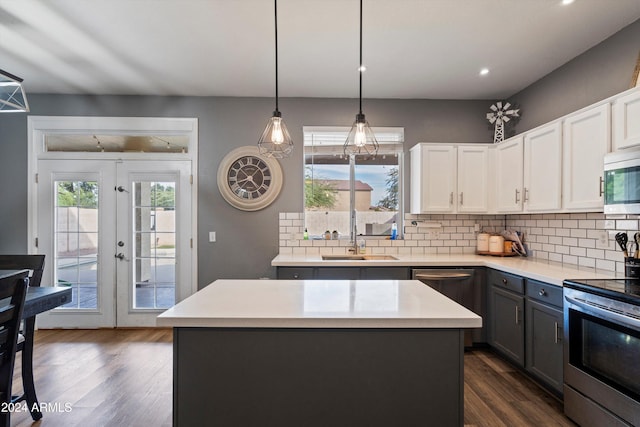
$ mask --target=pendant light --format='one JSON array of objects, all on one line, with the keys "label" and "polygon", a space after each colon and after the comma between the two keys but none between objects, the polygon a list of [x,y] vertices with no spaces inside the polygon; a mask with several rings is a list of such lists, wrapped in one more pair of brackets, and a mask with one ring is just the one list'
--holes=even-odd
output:
[{"label": "pendant light", "polygon": [[274,0],[275,20],[275,110],[272,116],[268,122],[262,135],[259,140],[258,144],[259,152],[267,157],[280,158],[285,158],[291,155],[293,148],[293,141],[283,120],[280,112],[278,108],[278,53],[277,30],[277,0]]},{"label": "pendant light", "polygon": [[11,112],[29,112],[29,107],[23,85],[22,86],[23,79],[20,78],[10,73],[0,69],[0,113]]},{"label": "pendant light", "polygon": [[374,134],[365,118],[365,116],[362,111],[362,74],[365,69],[362,59],[362,0],[360,0],[360,65],[358,69],[359,73],[359,112],[344,144],[344,151],[345,155],[366,154],[376,156],[379,146]]}]

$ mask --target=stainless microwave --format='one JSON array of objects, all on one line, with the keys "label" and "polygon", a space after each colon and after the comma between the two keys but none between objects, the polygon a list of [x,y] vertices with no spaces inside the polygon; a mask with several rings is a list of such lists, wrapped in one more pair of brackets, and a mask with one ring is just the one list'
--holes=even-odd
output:
[{"label": "stainless microwave", "polygon": [[604,214],[640,214],[640,148],[638,149],[629,149],[608,154],[604,158]]}]

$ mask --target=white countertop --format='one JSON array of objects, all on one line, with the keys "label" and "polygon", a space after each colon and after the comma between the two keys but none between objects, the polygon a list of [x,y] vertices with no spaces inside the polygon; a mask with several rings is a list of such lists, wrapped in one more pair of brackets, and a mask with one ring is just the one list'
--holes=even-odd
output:
[{"label": "white countertop", "polygon": [[482,318],[474,313],[418,281],[410,280],[257,280],[234,280],[222,279],[214,282],[158,316],[156,325],[171,327],[220,327],[327,328],[474,328],[482,326]]},{"label": "white countertop", "polygon": [[334,260],[328,261],[322,260],[321,255],[278,255],[272,261],[272,266],[307,267],[389,267],[399,266],[422,267],[483,266],[522,276],[560,286],[565,279],[608,279],[617,276],[615,272],[600,270],[573,265],[521,257],[502,257],[484,256],[472,254],[453,254],[451,255],[422,255],[418,256],[400,255],[393,255],[398,260],[368,260],[364,261],[344,260]]}]

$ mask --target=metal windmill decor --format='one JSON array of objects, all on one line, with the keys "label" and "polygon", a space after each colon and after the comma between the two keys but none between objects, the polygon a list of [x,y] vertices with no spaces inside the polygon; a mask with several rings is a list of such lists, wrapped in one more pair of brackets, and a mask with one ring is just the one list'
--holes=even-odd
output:
[{"label": "metal windmill decor", "polygon": [[498,101],[490,107],[491,111],[487,113],[486,117],[490,123],[495,126],[494,131],[494,143],[502,142],[505,136],[504,127],[505,123],[509,122],[513,118],[519,117],[519,109],[510,109],[511,105],[509,102],[504,102]]}]

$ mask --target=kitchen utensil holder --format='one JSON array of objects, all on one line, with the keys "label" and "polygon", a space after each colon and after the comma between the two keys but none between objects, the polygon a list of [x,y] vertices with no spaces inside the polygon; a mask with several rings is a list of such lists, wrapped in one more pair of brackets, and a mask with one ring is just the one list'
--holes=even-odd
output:
[{"label": "kitchen utensil holder", "polygon": [[625,260],[625,276],[627,277],[636,278],[640,277],[640,258],[626,257]]}]

